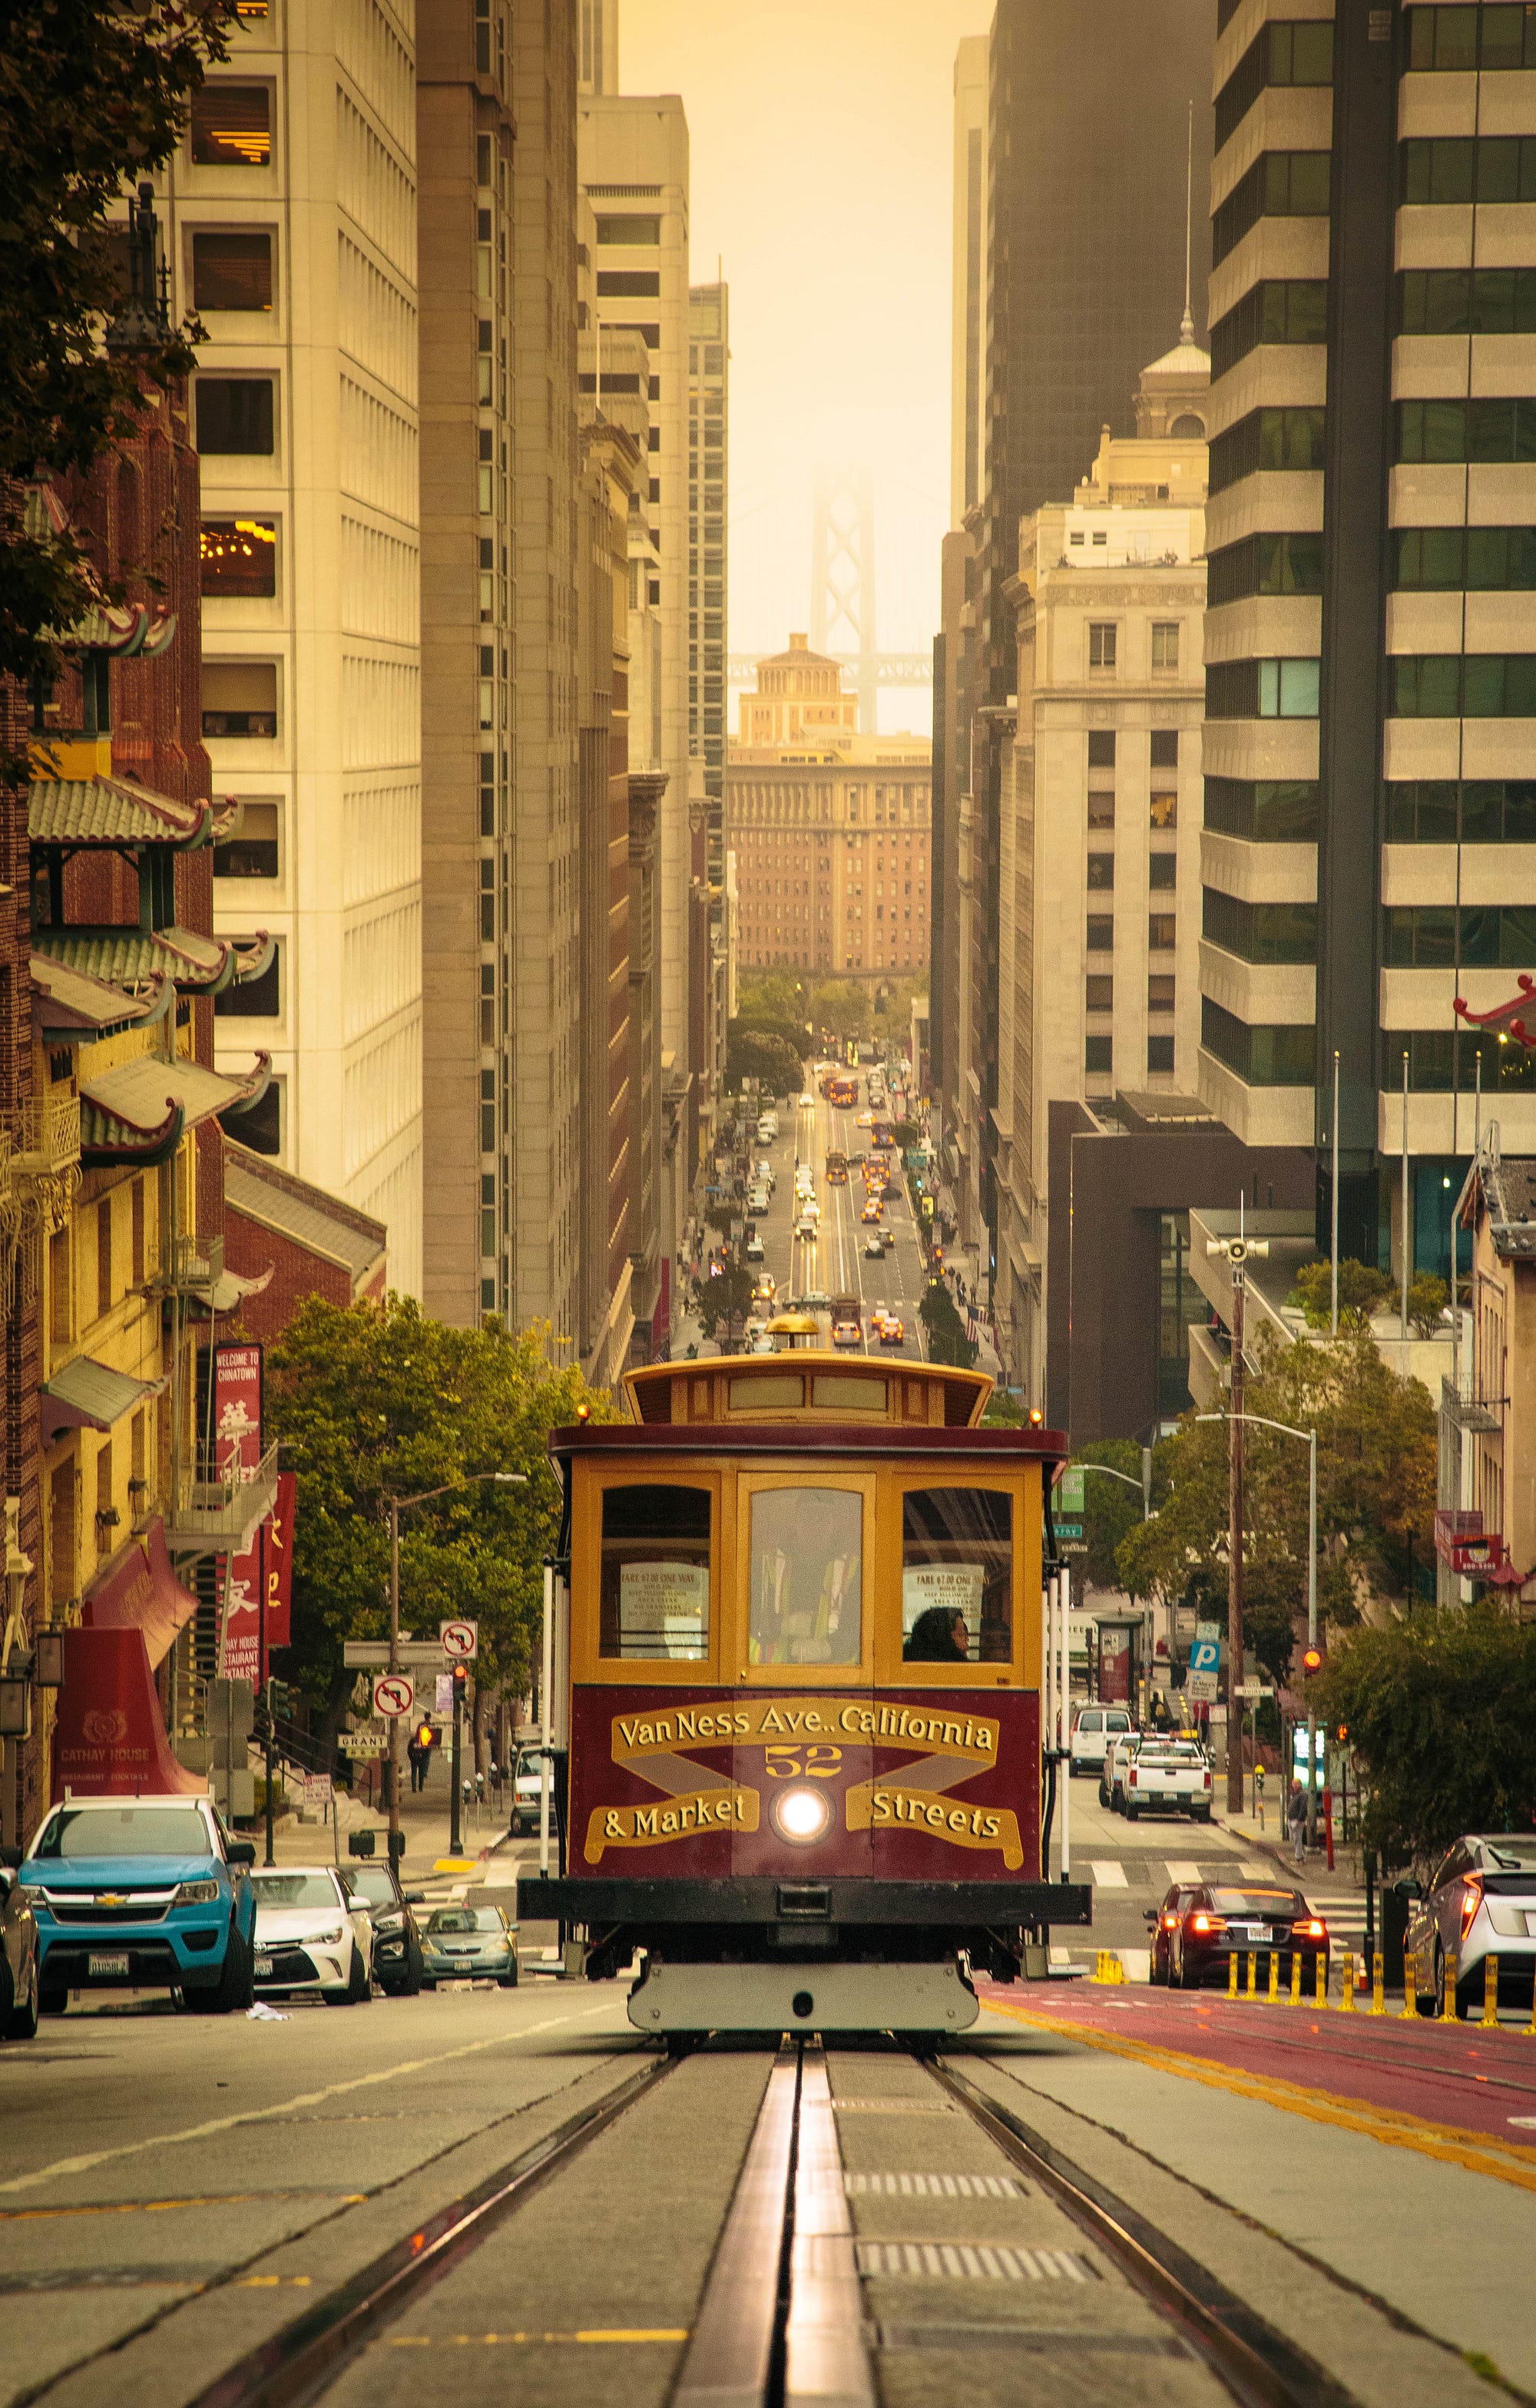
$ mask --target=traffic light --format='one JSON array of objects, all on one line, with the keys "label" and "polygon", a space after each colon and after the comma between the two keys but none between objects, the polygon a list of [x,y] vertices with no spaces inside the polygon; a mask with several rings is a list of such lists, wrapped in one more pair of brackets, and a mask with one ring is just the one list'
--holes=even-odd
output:
[{"label": "traffic light", "polygon": [[455,1706],[462,1704],[467,1689],[468,1669],[465,1662],[461,1661],[453,1665],[452,1672]]},{"label": "traffic light", "polygon": [[291,1692],[288,1683],[270,1678],[266,1685],[266,1693],[272,1717],[287,1716],[291,1708]]},{"label": "traffic light", "polygon": [[1346,1743],[1349,1736],[1347,1724],[1341,1723],[1338,1727],[1337,1735],[1340,1745]]},{"label": "traffic light", "polygon": [[271,1738],[271,1718],[265,1691],[258,1689],[254,1698],[252,1717],[252,1730],[254,1738],[264,1745]]},{"label": "traffic light", "polygon": [[1325,1651],[1315,1644],[1310,1644],[1302,1651],[1302,1670],[1305,1677],[1311,1677],[1322,1670],[1325,1661]]}]

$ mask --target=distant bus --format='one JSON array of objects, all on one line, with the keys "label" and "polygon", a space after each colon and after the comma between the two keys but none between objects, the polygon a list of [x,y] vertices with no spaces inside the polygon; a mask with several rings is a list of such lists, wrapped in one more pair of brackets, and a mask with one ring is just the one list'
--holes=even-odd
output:
[{"label": "distant bus", "polygon": [[857,1082],[855,1078],[835,1075],[829,1078],[827,1084],[827,1100],[834,1109],[854,1109],[857,1102]]}]

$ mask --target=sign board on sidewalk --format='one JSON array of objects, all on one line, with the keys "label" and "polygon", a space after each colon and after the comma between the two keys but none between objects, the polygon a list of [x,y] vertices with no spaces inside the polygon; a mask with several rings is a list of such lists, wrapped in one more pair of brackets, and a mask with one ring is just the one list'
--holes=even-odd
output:
[{"label": "sign board on sidewalk", "polygon": [[382,1673],[373,1684],[373,1705],[375,1713],[390,1719],[398,1718],[411,1713],[415,1700],[415,1684],[408,1675],[396,1671]]},{"label": "sign board on sidewalk", "polygon": [[1235,1685],[1231,1691],[1232,1696],[1249,1701],[1254,1701],[1273,1697],[1276,1693],[1272,1685],[1263,1684],[1256,1680],[1249,1680]]},{"label": "sign board on sidewalk", "polygon": [[1195,1637],[1200,1641],[1207,1641],[1219,1645],[1226,1636],[1225,1626],[1218,1622],[1200,1618],[1195,1624]]},{"label": "sign board on sidewalk", "polygon": [[1191,1670],[1186,1676],[1184,1694],[1193,1702],[1201,1702],[1213,1705],[1217,1698],[1217,1673],[1213,1670],[1207,1671]]},{"label": "sign board on sidewalk", "polygon": [[472,1660],[478,1656],[478,1620],[445,1620],[438,1625],[441,1654],[451,1661]]},{"label": "sign board on sidewalk", "polygon": [[304,1804],[307,1809],[329,1807],[333,1800],[333,1784],[331,1775],[307,1770],[304,1777]]},{"label": "sign board on sidewalk", "polygon": [[387,1731],[376,1727],[369,1729],[339,1734],[338,1743],[342,1753],[352,1757],[366,1758],[380,1756],[388,1751],[389,1740]]},{"label": "sign board on sidewalk", "polygon": [[1208,1674],[1213,1677],[1219,1669],[1219,1643],[1215,1637],[1197,1636],[1191,1646],[1189,1668],[1192,1674]]}]

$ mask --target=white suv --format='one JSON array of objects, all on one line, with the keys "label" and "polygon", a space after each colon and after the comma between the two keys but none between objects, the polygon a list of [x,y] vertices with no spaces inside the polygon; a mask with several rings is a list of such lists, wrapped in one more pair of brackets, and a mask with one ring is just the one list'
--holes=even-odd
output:
[{"label": "white suv", "polygon": [[1070,1749],[1070,1772],[1074,1774],[1101,1770],[1110,1740],[1116,1735],[1128,1733],[1134,1727],[1128,1709],[1114,1706],[1088,1705],[1081,1709],[1071,1733]]}]

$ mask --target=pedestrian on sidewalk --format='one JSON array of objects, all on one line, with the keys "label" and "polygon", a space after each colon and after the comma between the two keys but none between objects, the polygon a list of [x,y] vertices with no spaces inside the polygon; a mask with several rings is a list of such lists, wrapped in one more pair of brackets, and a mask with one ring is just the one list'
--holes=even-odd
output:
[{"label": "pedestrian on sidewalk", "polygon": [[1293,1779],[1288,1796],[1286,1809],[1286,1821],[1290,1832],[1295,1864],[1299,1868],[1304,1863],[1306,1828],[1306,1797],[1299,1779]]}]

